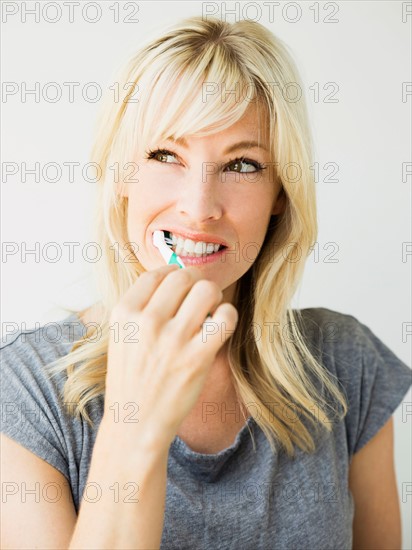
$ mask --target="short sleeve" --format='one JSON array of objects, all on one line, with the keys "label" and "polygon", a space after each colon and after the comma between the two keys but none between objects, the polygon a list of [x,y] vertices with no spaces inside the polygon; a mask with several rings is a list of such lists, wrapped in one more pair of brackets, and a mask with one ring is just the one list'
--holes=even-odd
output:
[{"label": "short sleeve", "polygon": [[412,370],[402,361],[365,325],[361,323],[353,317],[347,316],[352,320],[349,337],[352,343],[347,344],[347,355],[344,362],[348,370],[345,374],[346,384],[349,401],[349,411],[345,419],[348,437],[349,454],[352,455],[359,451],[387,422],[403,400],[412,383]]},{"label": "short sleeve", "polygon": [[22,343],[22,336],[18,337],[2,346],[0,353],[0,362],[1,432],[14,440],[61,472],[69,480],[69,469],[66,444],[61,425],[61,413],[57,388],[51,381],[44,369],[45,362],[41,355],[28,341]]}]

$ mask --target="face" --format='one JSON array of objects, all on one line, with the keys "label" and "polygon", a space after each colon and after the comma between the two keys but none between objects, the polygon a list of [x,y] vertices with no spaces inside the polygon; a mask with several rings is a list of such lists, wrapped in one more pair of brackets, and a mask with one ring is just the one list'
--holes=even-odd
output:
[{"label": "face", "polygon": [[[191,239],[195,241],[226,243],[227,248],[196,264],[204,273],[204,278],[215,282],[223,292],[223,301],[232,303],[237,281],[250,269],[262,246],[271,215],[280,213],[284,206],[281,184],[277,181],[269,151],[269,133],[263,109],[257,110],[255,104],[251,103],[244,115],[238,122],[225,130],[202,138],[185,137],[185,143],[166,140],[158,143],[138,161],[138,182],[128,184],[122,194],[128,197],[128,215],[127,224],[129,241],[136,243],[135,254],[145,270],[154,270],[166,264],[152,241],[152,235],[155,230],[175,230],[174,234],[201,233],[208,234],[202,239]],[[258,142],[261,147],[248,147],[249,142]],[[246,142],[245,146],[234,147],[239,142]],[[185,255],[177,251],[184,264]],[[186,265],[193,265],[187,256]],[[262,171],[259,166],[268,164]]]}]

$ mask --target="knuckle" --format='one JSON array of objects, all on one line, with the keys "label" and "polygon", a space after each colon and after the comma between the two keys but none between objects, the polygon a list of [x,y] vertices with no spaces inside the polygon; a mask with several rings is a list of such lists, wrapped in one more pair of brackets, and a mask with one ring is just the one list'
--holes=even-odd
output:
[{"label": "knuckle", "polygon": [[153,311],[146,311],[141,315],[140,322],[141,326],[146,330],[150,330],[154,329],[158,326],[159,322],[159,319],[157,314]]},{"label": "knuckle", "polygon": [[177,318],[179,317],[175,317],[168,320],[164,327],[166,336],[172,338],[173,342],[178,343],[182,340],[186,340],[185,332],[187,328],[187,321],[183,319]]},{"label": "knuckle", "polygon": [[159,281],[163,278],[163,274],[161,273],[157,270],[153,270],[151,271],[146,271],[140,274],[138,278],[139,282],[141,279],[143,282],[150,281]]},{"label": "knuckle", "polygon": [[193,282],[193,278],[190,272],[189,273],[186,269],[182,269],[182,270],[175,271],[170,274],[170,278],[175,281],[187,285],[191,284]]},{"label": "knuckle", "polygon": [[110,318],[111,322],[118,321],[122,321],[129,320],[133,314],[133,311],[126,304],[122,303],[118,303],[112,310]]},{"label": "knuckle", "polygon": [[170,319],[163,327],[162,332],[162,336],[168,339],[173,337],[173,340],[178,334],[178,333],[175,319]]},{"label": "knuckle", "polygon": [[186,273],[190,273],[193,276],[197,278],[201,278],[203,274],[202,270],[199,267],[195,266],[189,266],[184,270]]},{"label": "knuckle", "polygon": [[216,299],[222,295],[222,292],[218,286],[215,282],[203,279],[201,280],[196,282],[195,285],[197,287],[197,291],[204,295],[210,296],[212,298],[216,298]]}]

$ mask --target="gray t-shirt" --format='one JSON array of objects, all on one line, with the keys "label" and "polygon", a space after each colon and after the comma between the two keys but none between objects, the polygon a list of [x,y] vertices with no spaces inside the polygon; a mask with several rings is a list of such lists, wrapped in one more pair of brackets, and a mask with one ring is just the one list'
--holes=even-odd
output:
[{"label": "gray t-shirt", "polygon": [[[344,420],[334,423],[334,432],[317,437],[317,451],[311,456],[297,449],[295,458],[290,460],[282,450],[272,453],[268,441],[256,422],[251,417],[237,435],[232,445],[218,453],[210,455],[194,452],[176,435],[169,451],[165,518],[161,549],[234,549],[238,550],[307,548],[345,550],[352,548],[353,499],[348,487],[348,471],[352,455],[362,448],[382,427],[401,403],[412,382],[412,371],[365,326],[354,317],[324,308],[302,309],[305,339],[310,349],[337,378],[349,401],[349,411]],[[91,429],[86,421],[73,419],[64,412],[59,395],[64,381],[64,374],[51,380],[44,373],[44,365],[68,352],[74,339],[79,338],[86,329],[75,313],[62,320],[37,329],[8,336],[1,345],[2,419],[1,431],[58,469],[69,481],[77,513],[82,495],[92,500],[96,498],[96,488],[91,486],[89,498],[86,484],[96,434],[103,412],[103,396],[94,400],[88,410],[96,428]],[[249,431],[253,432],[254,447]]]}]

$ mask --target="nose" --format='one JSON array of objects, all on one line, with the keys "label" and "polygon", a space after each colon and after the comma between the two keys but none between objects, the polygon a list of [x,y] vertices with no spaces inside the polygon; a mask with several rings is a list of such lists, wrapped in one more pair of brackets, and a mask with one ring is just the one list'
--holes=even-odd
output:
[{"label": "nose", "polygon": [[221,191],[219,188],[219,182],[217,177],[203,176],[196,171],[197,176],[187,176],[181,184],[179,196],[176,205],[177,210],[180,214],[189,218],[195,223],[200,224],[203,222],[217,220],[223,215],[223,200]]}]

